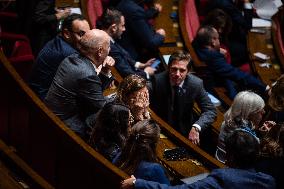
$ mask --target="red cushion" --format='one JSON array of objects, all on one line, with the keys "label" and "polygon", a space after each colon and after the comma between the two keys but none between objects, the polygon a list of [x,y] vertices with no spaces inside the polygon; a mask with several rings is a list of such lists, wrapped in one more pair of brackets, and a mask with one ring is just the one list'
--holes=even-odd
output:
[{"label": "red cushion", "polygon": [[92,28],[96,28],[96,23],[97,19],[101,16],[103,12],[103,8],[101,0],[87,0],[87,12],[89,19],[91,27]]},{"label": "red cushion", "polygon": [[198,16],[194,0],[186,0],[185,5],[185,21],[186,27],[190,41],[192,41],[196,35],[198,29],[200,25]]}]

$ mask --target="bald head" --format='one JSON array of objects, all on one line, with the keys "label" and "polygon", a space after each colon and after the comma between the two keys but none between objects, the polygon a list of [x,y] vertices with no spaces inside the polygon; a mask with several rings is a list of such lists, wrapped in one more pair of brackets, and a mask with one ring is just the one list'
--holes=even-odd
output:
[{"label": "bald head", "polygon": [[98,66],[102,63],[108,54],[109,53],[110,43],[110,38],[108,34],[102,30],[97,29],[94,29],[87,31],[84,36],[83,35],[80,41],[80,47],[79,49],[80,53],[87,57],[91,59],[93,63],[94,63]]},{"label": "bald head", "polygon": [[210,47],[208,46],[218,49],[220,44],[219,40],[219,36],[217,30],[211,26],[203,26],[201,27],[200,27],[194,40],[197,44],[198,45],[202,47],[206,47],[204,46]]}]

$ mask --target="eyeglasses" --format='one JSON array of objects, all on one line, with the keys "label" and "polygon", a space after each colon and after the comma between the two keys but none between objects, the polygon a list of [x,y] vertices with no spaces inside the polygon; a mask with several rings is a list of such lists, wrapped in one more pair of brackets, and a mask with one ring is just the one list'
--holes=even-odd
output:
[{"label": "eyeglasses", "polygon": [[73,31],[69,31],[71,32],[78,35],[80,37],[84,36],[86,32],[81,30],[77,32]]}]

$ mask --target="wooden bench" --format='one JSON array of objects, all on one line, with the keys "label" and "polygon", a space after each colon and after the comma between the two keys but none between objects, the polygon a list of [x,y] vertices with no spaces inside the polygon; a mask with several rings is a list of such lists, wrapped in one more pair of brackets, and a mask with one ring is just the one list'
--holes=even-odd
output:
[{"label": "wooden bench", "polygon": [[28,165],[15,153],[13,148],[8,146],[1,140],[0,141],[0,180],[1,186],[0,188],[6,188],[4,189],[13,188],[30,188],[49,189],[53,189],[55,188],[51,185],[44,179],[39,175]]},{"label": "wooden bench", "polygon": [[0,81],[3,87],[0,94],[0,138],[6,143],[16,149],[16,154],[20,157],[33,169],[48,182],[56,188],[119,188],[120,180],[129,176],[116,167],[94,150],[64,124],[58,117],[53,114],[28,86],[8,61],[4,55],[0,52]]}]

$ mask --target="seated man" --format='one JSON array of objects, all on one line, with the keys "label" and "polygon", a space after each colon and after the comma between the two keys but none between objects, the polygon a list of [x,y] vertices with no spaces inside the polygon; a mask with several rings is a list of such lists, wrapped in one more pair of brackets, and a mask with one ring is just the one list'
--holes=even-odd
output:
[{"label": "seated man", "polygon": [[[159,116],[170,124],[183,135],[187,137],[195,144],[199,144],[199,132],[204,130],[207,127],[212,124],[216,116],[216,110],[203,87],[203,81],[197,77],[189,73],[190,69],[190,56],[188,53],[181,51],[177,51],[170,56],[168,67],[168,71],[163,72],[154,76],[150,90],[150,104],[153,109]],[[196,102],[201,110],[201,114],[198,120],[194,123],[193,116],[193,104]]]},{"label": "seated man", "polygon": [[82,15],[76,14],[72,14],[65,19],[62,25],[62,30],[60,34],[55,37],[55,38],[48,42],[40,52],[37,57],[35,65],[33,69],[29,80],[29,84],[33,91],[42,99],[44,99],[46,95],[56,73],[57,69],[59,65],[63,60],[65,58],[70,55],[74,53],[78,53],[76,49],[77,44],[80,39],[84,33],[91,29],[87,21]]},{"label": "seated man", "polygon": [[110,47],[111,47],[109,55],[114,58],[116,63],[115,67],[122,76],[122,77],[126,77],[128,75],[132,74],[136,74],[141,76],[145,78],[145,79],[150,77],[150,75],[154,75],[155,69],[150,66],[153,63],[154,59],[151,59],[144,64],[135,61],[126,50],[115,41],[116,40],[121,38],[121,36],[125,30],[125,25],[124,16],[117,10],[111,9],[107,9],[104,13],[101,19],[101,26],[103,30],[107,33],[108,33],[111,38],[111,43]]},{"label": "seated man", "polygon": [[115,63],[111,57],[107,57],[109,51],[110,39],[108,35],[102,30],[94,29],[87,31],[80,41],[79,50],[80,54],[74,54],[64,59],[60,65],[49,90],[46,97],[46,102],[49,108],[67,124],[70,128],[84,138],[86,129],[85,118],[95,113],[103,107],[106,101],[103,95],[103,90],[112,80],[110,70],[107,66],[111,66]]},{"label": "seated man", "polygon": [[274,189],[276,185],[273,177],[269,175],[260,172],[256,172],[253,167],[259,150],[259,144],[253,135],[244,130],[237,130],[226,138],[226,146],[227,156],[230,161],[226,162],[230,168],[226,168],[216,169],[211,172],[207,177],[191,184],[186,184],[174,186],[170,186],[140,179],[136,180],[134,176],[122,182],[122,189],[128,189],[132,188],[141,189],[152,189],[156,188],[163,189],[226,189],[238,189],[242,188],[249,189]]},{"label": "seated man", "polygon": [[[242,90],[246,90],[253,89],[259,93],[263,95],[265,94],[266,86],[262,82],[251,75],[247,74],[227,63],[224,54],[220,52],[220,46],[219,35],[216,29],[210,26],[202,26],[198,31],[193,43],[194,48],[197,54],[201,61],[203,61],[207,64],[209,73],[207,74],[213,77],[213,84],[207,88],[208,91],[214,93],[213,88],[216,83],[215,82],[221,81],[220,83],[226,88],[228,92],[228,96],[232,99],[234,98],[238,91],[237,89]],[[237,83],[237,88],[236,87],[233,82]]]},{"label": "seated man", "polygon": [[147,13],[144,9],[144,4],[145,0],[121,0],[116,8],[125,16],[126,28],[127,29],[120,41],[121,45],[126,49],[135,60],[140,60],[145,58],[145,55],[151,54],[153,58],[153,56],[157,51],[159,46],[163,44],[165,37],[165,29],[157,29],[156,32],[148,22],[148,17]]}]

